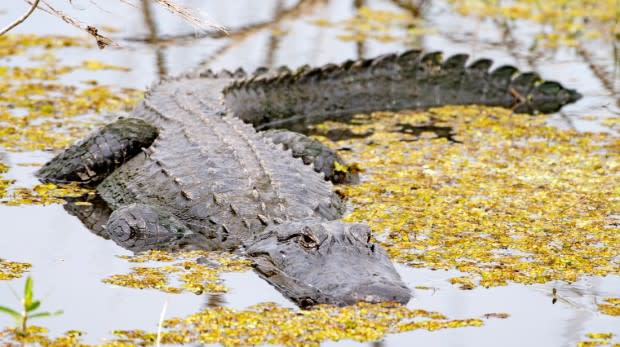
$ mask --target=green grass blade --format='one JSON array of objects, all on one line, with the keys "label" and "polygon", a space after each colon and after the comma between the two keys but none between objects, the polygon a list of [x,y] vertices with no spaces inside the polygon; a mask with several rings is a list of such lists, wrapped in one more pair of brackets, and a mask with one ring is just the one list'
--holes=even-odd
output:
[{"label": "green grass blade", "polygon": [[28,276],[25,283],[24,290],[24,307],[26,307],[30,306],[32,302],[33,292],[33,284],[32,277]]},{"label": "green grass blade", "polygon": [[30,315],[29,314],[29,319],[35,318],[48,317],[62,314],[64,312],[61,310],[57,310],[59,311],[51,312],[42,312]]},{"label": "green grass blade", "polygon": [[46,317],[52,316],[52,313],[48,312],[40,312],[28,316],[29,319],[37,318]]},{"label": "green grass blade", "polygon": [[30,303],[31,304],[25,307],[25,308],[27,312],[30,312],[35,310],[40,306],[41,302],[39,300],[35,300]]},{"label": "green grass blade", "polygon": [[9,308],[2,306],[0,306],[0,312],[3,312],[12,316],[14,318],[12,319],[18,320],[21,318],[21,314]]}]

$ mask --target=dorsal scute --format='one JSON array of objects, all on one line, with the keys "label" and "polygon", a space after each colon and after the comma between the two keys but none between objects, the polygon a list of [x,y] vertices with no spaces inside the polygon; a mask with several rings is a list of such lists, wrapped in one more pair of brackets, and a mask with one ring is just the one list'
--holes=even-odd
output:
[{"label": "dorsal scute", "polygon": [[[318,209],[322,215],[315,213],[317,206],[330,206],[334,203],[340,204],[335,198],[331,184],[305,164],[257,133],[253,127],[234,117],[218,115],[227,112],[219,101],[220,90],[234,82],[233,78],[227,78],[218,73],[216,77],[205,78],[198,75],[184,79],[172,79],[154,86],[145,102],[151,105],[151,112],[171,114],[172,120],[161,117],[160,127],[169,129],[170,135],[164,144],[160,140],[157,147],[165,153],[154,158],[162,163],[171,179],[178,178],[176,182],[171,182],[171,186],[177,186],[176,193],[181,199],[190,202],[197,201],[204,195],[216,194],[218,201],[225,201],[223,209],[215,218],[255,218],[259,213],[269,219],[278,218],[285,220],[292,218],[313,217],[324,219],[337,219],[341,215],[329,212],[339,210],[339,206]],[[253,184],[259,198],[255,199],[248,184]],[[183,209],[191,212],[193,205]],[[203,168],[206,162],[211,162],[208,168]],[[248,215],[234,217],[235,213]],[[228,222],[229,229],[235,227]],[[200,182],[201,186],[197,187],[195,182]],[[302,184],[306,189],[298,189]],[[215,202],[212,206],[221,206]],[[263,205],[268,209],[264,212]]]}]

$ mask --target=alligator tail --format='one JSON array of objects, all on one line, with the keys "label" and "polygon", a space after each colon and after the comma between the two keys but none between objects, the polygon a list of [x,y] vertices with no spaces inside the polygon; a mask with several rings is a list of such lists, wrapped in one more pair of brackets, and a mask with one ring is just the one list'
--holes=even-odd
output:
[{"label": "alligator tail", "polygon": [[424,108],[449,104],[477,104],[513,108],[516,112],[533,113],[548,113],[558,111],[563,105],[577,101],[582,96],[574,90],[565,88],[557,82],[543,80],[534,72],[521,73],[514,67],[505,65],[489,71],[493,61],[486,59],[480,59],[466,66],[468,55],[458,54],[443,60],[441,52],[423,53],[417,49],[398,54],[390,54],[371,59],[348,61],[339,65],[330,64],[316,68],[304,66],[294,71],[283,68],[276,70],[259,69],[247,78],[236,81],[223,90],[228,109],[238,117],[253,124],[257,129],[282,128],[302,129],[307,125],[330,119],[344,120],[357,113],[366,113],[374,111],[393,111]]}]

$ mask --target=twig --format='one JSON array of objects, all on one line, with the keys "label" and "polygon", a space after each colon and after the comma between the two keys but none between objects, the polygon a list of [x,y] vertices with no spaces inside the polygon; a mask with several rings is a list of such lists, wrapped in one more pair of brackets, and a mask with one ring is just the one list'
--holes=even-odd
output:
[{"label": "twig", "polygon": [[[23,0],[32,7],[21,17],[0,32],[0,36],[21,23],[37,8],[43,11],[58,17],[66,23],[71,25],[86,32],[95,38],[98,46],[102,49],[109,45],[119,47],[117,43],[108,37],[101,35],[96,27],[84,24],[80,21],[53,7],[45,0]],[[152,0],[157,2],[171,12],[179,16],[191,24],[202,29],[206,30],[205,25],[213,28],[225,35],[227,33],[224,27],[213,22],[207,21],[206,23],[193,15],[191,11],[176,4],[169,0]],[[118,0],[131,7],[138,8],[130,0]],[[40,2],[45,7],[37,7]],[[90,2],[95,3],[93,0]]]},{"label": "twig", "polygon": [[[196,17],[187,9],[179,6],[169,0],[154,0],[164,7],[169,11],[180,16],[189,23],[204,30],[207,29],[202,21]],[[213,22],[207,21],[207,26],[214,28],[218,31],[225,33],[227,32],[226,28],[220,25]]]},{"label": "twig", "polygon": [[127,0],[118,0],[123,3],[124,3],[129,6],[135,8],[133,9],[138,9],[138,6]]},{"label": "twig", "polygon": [[325,4],[327,0],[301,0],[290,8],[286,9],[279,13],[275,18],[265,21],[251,24],[236,28],[231,29],[227,32],[210,31],[206,31],[202,33],[185,33],[173,35],[158,35],[156,43],[149,37],[124,37],[123,39],[127,41],[140,42],[147,42],[151,44],[163,44],[178,43],[181,41],[192,41],[205,38],[220,39],[225,38],[233,40],[242,39],[259,31],[268,28],[278,25],[284,21],[294,19],[313,10],[314,8]]},{"label": "twig", "polygon": [[39,3],[40,0],[36,0],[32,3],[30,8],[19,18],[1,30],[0,31],[0,36],[6,33],[27,19],[34,11],[37,7]]},{"label": "twig", "polygon": [[156,344],[157,347],[160,347],[161,340],[161,336],[163,324],[164,319],[167,308],[168,303],[167,299],[166,299],[163,306],[162,311],[160,315],[160,320],[159,320],[157,333]]},{"label": "twig", "polygon": [[[119,45],[111,39],[102,35],[98,33],[98,29],[92,26],[87,25],[61,11],[54,8],[46,1],[42,0],[42,4],[46,7],[39,7],[39,9],[49,14],[55,15],[65,22],[92,35],[96,40],[98,47],[102,49],[109,45],[116,46],[118,47]],[[32,5],[34,1],[30,0],[23,0]],[[37,2],[40,0],[34,0]]]}]

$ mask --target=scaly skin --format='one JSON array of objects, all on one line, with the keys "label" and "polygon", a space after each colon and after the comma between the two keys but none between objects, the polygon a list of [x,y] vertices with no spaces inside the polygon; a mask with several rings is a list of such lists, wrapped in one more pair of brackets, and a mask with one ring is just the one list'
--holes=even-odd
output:
[{"label": "scaly skin", "polygon": [[[66,150],[40,170],[39,176],[46,181],[76,181],[97,186],[97,191],[110,210],[105,212],[69,210],[99,234],[135,251],[153,248],[175,249],[193,247],[240,252],[254,261],[257,272],[284,294],[302,307],[320,303],[347,305],[362,300],[372,302],[387,301],[408,302],[410,294],[383,249],[370,241],[370,230],[366,225],[341,223],[344,206],[324,176],[335,180],[333,163],[342,161],[334,152],[303,135],[290,132],[257,133],[250,123],[257,128],[285,127],[293,130],[327,119],[345,119],[358,112],[435,106],[445,103],[474,103],[515,107],[519,111],[550,111],[580,96],[554,82],[543,82],[534,74],[515,75],[514,67],[502,67],[488,74],[489,60],[481,60],[465,68],[466,56],[459,55],[442,62],[438,53],[422,55],[415,50],[406,53],[318,68],[301,68],[295,72],[259,70],[249,77],[243,71],[215,73],[208,71],[166,79],[152,87],[130,118],[117,121]],[[97,226],[99,221],[109,215],[106,227]]]},{"label": "scaly skin", "polygon": [[449,104],[476,104],[514,108],[516,112],[535,113],[548,113],[557,111],[565,104],[574,102],[582,96],[574,90],[566,89],[556,82],[544,81],[535,73],[520,73],[513,66],[502,66],[489,73],[493,61],[486,59],[480,59],[465,67],[468,56],[463,54],[455,55],[443,61],[441,52],[423,54],[419,51],[414,50],[399,54],[391,54],[371,59],[346,62],[340,65],[328,65],[318,68],[302,67],[293,72],[283,68],[275,72],[259,70],[249,77],[235,81],[224,90],[227,105],[234,115],[253,124],[257,129],[286,128],[302,131],[309,125],[329,119],[347,120],[351,115],[379,110],[388,111],[425,108]]}]

